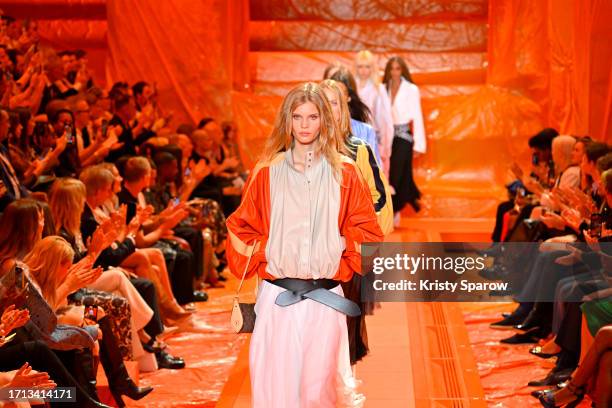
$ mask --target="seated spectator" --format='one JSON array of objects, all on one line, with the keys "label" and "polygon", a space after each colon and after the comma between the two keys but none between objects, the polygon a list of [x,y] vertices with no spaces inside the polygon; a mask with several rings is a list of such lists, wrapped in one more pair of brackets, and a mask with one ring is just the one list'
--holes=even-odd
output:
[{"label": "seated spectator", "polygon": [[9,153],[3,143],[8,138],[9,116],[7,112],[3,110],[0,110],[0,211],[3,211],[10,203],[23,197],[27,197],[29,194],[28,190],[22,185],[11,163]]},{"label": "seated spectator", "polygon": [[[153,316],[153,311],[147,304],[130,281],[128,272],[117,268],[109,268],[104,271],[100,277],[72,296],[73,303],[80,304],[83,298],[88,297],[94,300],[96,305],[104,307],[108,315],[116,322],[114,326],[118,334],[120,350],[125,359],[134,359],[140,362],[145,372],[146,362],[139,361],[146,358],[143,347],[140,342],[141,332]],[[54,184],[49,195],[50,205],[56,225],[56,230],[53,234],[58,234],[68,241],[74,252],[74,260],[78,261],[90,253],[93,257],[104,248],[97,248],[96,237],[92,238],[88,248],[83,241],[80,228],[81,216],[85,205],[86,193],[85,185],[81,181],[74,179],[58,179]],[[97,232],[103,234],[104,247],[116,240],[116,232],[109,221],[99,227]],[[111,294],[116,292],[122,296]]]},{"label": "seated spectator", "polygon": [[[172,289],[180,305],[208,299],[206,295],[194,290],[193,283],[196,273],[193,253],[180,247],[180,245],[173,242],[173,228],[189,214],[181,205],[175,208],[170,208],[163,214],[163,220],[156,220],[144,225],[149,227],[149,231],[145,234],[141,229],[136,237],[138,246],[142,248],[150,246],[154,246],[163,252],[166,266],[172,283]],[[126,204],[128,209],[127,222],[131,220],[139,210],[143,211],[148,207],[143,194],[144,189],[149,187],[151,176],[151,167],[147,158],[141,157],[133,157],[126,162],[124,173],[124,182],[122,191],[118,195],[120,204]]]},{"label": "seated spectator", "polygon": [[[87,324],[88,317],[83,306],[68,306],[68,295],[96,280],[102,272],[101,268],[91,270],[93,259],[84,258],[77,264],[73,265],[72,261],[74,254],[71,247],[63,238],[56,236],[48,236],[38,242],[24,260],[24,264],[29,267],[25,270],[31,282],[42,297],[58,315],[58,321],[80,326]],[[96,323],[103,334],[100,346],[100,360],[107,376],[112,394],[119,405],[124,406],[121,396],[126,395],[135,400],[141,399],[152,391],[151,387],[137,387],[131,379],[124,364],[118,343],[121,339],[110,318],[104,311],[94,304],[94,299],[89,306],[98,308],[95,319],[89,323]]]}]

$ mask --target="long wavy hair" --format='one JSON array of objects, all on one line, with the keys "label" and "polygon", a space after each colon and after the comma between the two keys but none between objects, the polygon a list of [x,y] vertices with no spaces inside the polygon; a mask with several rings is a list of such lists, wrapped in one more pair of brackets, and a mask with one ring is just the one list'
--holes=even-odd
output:
[{"label": "long wavy hair", "polygon": [[347,89],[348,93],[348,104],[351,118],[366,123],[372,123],[372,115],[370,110],[358,95],[356,82],[354,77],[348,68],[342,66],[332,74],[331,79],[343,83]]},{"label": "long wavy hair", "polygon": [[393,56],[387,61],[384,72],[383,81],[388,90],[389,89],[391,78],[391,69],[394,62],[400,66],[401,72],[401,76],[406,80],[414,84],[408,67],[405,61],[401,57],[397,56]]},{"label": "long wavy hair", "polygon": [[58,276],[58,271],[61,266],[71,265],[74,255],[74,251],[68,242],[63,238],[59,236],[48,236],[36,243],[29,254],[24,258],[23,262],[28,265],[30,274],[40,288],[44,299],[55,309],[61,299],[56,299],[57,289],[65,277]]},{"label": "long wavy hair", "polygon": [[323,91],[327,89],[333,92],[337,95],[338,101],[340,105],[340,119],[337,124],[340,136],[343,144],[344,144],[346,138],[348,138],[352,133],[350,122],[350,114],[346,96],[340,85],[337,81],[330,79],[326,79],[320,83],[320,86]]},{"label": "long wavy hair", "polygon": [[57,233],[62,227],[67,231],[74,236],[78,234],[80,230],[81,216],[85,207],[86,191],[85,184],[79,180],[70,178],[60,178],[55,181],[52,186],[49,195],[49,203],[55,224]]},{"label": "long wavy hair", "polygon": [[39,227],[39,219],[42,215],[42,209],[35,200],[29,199],[20,199],[9,204],[6,208],[0,219],[0,264],[9,259],[17,258],[19,260],[29,252],[32,248],[41,238],[38,233]]},{"label": "long wavy hair", "polygon": [[342,163],[341,153],[344,149],[341,138],[337,136],[337,128],[330,105],[319,85],[309,82],[293,88],[285,97],[276,118],[274,128],[267,141],[261,158],[262,162],[270,162],[277,153],[290,150],[294,144],[294,140],[292,120],[293,113],[297,108],[305,103],[310,102],[315,105],[320,116],[320,125],[319,134],[315,142],[315,152],[322,154],[334,170],[339,181],[341,177]]}]

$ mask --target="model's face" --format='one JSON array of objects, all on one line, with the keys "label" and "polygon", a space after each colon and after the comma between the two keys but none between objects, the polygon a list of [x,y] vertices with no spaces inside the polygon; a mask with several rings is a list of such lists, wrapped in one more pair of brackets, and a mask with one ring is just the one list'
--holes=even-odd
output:
[{"label": "model's face", "polygon": [[575,143],[572,151],[571,160],[573,165],[577,165],[581,164],[585,151],[584,145],[582,142],[579,142]]},{"label": "model's face", "polygon": [[318,138],[321,122],[320,114],[316,106],[311,102],[306,102],[295,109],[292,114],[292,134],[296,143],[303,145],[310,145]]},{"label": "model's face", "polygon": [[341,114],[341,110],[340,103],[341,103],[336,92],[331,89],[327,88],[325,88],[324,93],[328,100],[331,106],[333,115],[336,122],[338,123],[340,122]]},{"label": "model's face", "polygon": [[391,65],[391,78],[395,81],[399,81],[401,78],[401,73],[402,75],[400,64],[394,61]]},{"label": "model's face", "polygon": [[361,81],[367,81],[370,77],[372,72],[370,64],[367,63],[362,61],[358,63],[356,67],[356,71],[357,75]]}]

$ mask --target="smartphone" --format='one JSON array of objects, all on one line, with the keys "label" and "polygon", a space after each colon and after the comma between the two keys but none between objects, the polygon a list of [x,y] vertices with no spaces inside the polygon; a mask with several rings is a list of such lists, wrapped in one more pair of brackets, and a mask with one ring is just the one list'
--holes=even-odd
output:
[{"label": "smartphone", "polygon": [[108,124],[108,120],[103,120],[102,123],[101,128],[102,136],[105,138],[107,134]]},{"label": "smartphone", "polygon": [[86,306],[85,309],[84,316],[85,318],[94,322],[97,322],[97,307],[92,305],[93,306]]},{"label": "smartphone", "polygon": [[191,171],[189,167],[188,166],[185,170],[185,176],[188,177],[191,175]]},{"label": "smartphone", "polygon": [[538,155],[534,153],[532,156],[532,164],[536,166],[539,164],[539,159]]},{"label": "smartphone", "polygon": [[95,307],[94,300],[90,297],[86,297],[83,299],[84,311],[84,318],[94,322],[97,322],[97,314],[98,310],[96,305]]},{"label": "smartphone", "polygon": [[68,144],[72,144],[74,143],[74,139],[71,125],[65,125],[65,133],[67,141]]},{"label": "smartphone", "polygon": [[589,232],[591,236],[592,237],[596,238],[600,238],[602,233],[603,221],[604,219],[603,214],[599,213],[595,213],[591,215],[590,225],[590,229]]},{"label": "smartphone", "polygon": [[180,201],[179,197],[175,197],[172,201],[174,206],[177,206],[180,202]]}]

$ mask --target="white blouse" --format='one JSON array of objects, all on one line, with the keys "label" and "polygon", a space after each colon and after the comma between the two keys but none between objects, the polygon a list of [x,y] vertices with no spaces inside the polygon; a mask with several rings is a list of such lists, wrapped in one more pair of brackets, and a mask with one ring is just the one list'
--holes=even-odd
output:
[{"label": "white blouse", "polygon": [[418,87],[414,84],[402,78],[400,86],[394,100],[391,101],[392,105],[392,113],[394,125],[407,124],[411,121],[413,122],[413,129],[414,145],[413,150],[420,153],[426,153],[426,139],[422,112],[421,108],[420,93]]},{"label": "white blouse", "polygon": [[291,149],[285,153],[285,159],[270,166],[270,196],[271,202],[269,238],[266,246],[267,272],[275,277],[282,278],[316,279],[331,278],[336,275],[345,245],[340,233],[338,223],[341,195],[340,186],[334,177],[333,167],[322,157],[317,159],[313,153],[307,153],[304,173],[295,169]]},{"label": "white blouse", "polygon": [[368,80],[365,84],[359,84],[358,89],[359,96],[364,103],[368,106],[372,114],[373,124],[377,134],[380,154],[384,160],[390,157],[394,130],[392,113],[391,102],[383,84],[379,84],[377,88],[372,80]]}]

